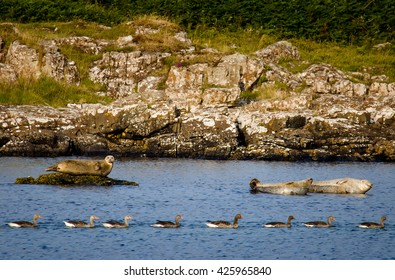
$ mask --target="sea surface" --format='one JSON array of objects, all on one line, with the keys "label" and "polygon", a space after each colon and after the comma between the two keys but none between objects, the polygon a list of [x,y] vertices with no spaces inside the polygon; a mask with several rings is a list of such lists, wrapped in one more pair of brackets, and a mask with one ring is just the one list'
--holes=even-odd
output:
[{"label": "sea surface", "polygon": [[[36,177],[45,172],[45,168],[65,158],[36,158],[0,157],[0,260],[172,260],[176,259],[189,260],[265,259],[274,260],[376,260],[395,259],[395,163],[333,163],[299,162],[231,161],[173,159],[117,159],[110,178],[139,182],[139,187],[123,186],[101,187],[68,187],[41,185],[22,185],[14,184],[16,178],[29,176]],[[310,194],[305,196],[289,196],[249,193],[249,182],[253,177],[266,182],[301,180],[312,177],[315,181],[347,177],[370,180],[375,186],[365,195]],[[239,229],[222,229],[206,228],[206,220],[232,220],[238,212],[245,217],[239,221]],[[71,229],[64,226],[63,221],[70,219],[88,220],[93,213],[101,218],[93,229]],[[9,228],[6,222],[18,220],[31,220],[34,213],[42,215],[37,228]],[[126,214],[134,217],[127,229],[104,229],[100,223],[109,220],[121,220]],[[336,216],[335,227],[325,229],[305,228],[303,222],[315,220],[326,220],[329,215]],[[150,227],[156,220],[173,220],[177,214],[183,215],[179,229],[161,229]],[[261,227],[264,223],[275,221],[286,221],[289,215],[296,217],[290,229],[271,229]],[[356,227],[360,222],[371,221],[377,222],[383,214],[388,218],[384,229],[361,229]]]}]

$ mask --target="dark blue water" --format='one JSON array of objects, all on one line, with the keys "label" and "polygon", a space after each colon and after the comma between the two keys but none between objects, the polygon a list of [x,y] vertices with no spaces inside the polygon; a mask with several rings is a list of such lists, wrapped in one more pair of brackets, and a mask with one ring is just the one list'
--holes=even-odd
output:
[{"label": "dark blue water", "polygon": [[[38,185],[17,185],[13,183],[17,177],[38,176],[47,167],[62,158],[4,158],[0,159],[0,259],[78,259],[133,259],[280,259],[284,260],[305,259],[395,259],[395,164],[373,163],[299,163],[248,161],[221,161],[161,159],[117,160],[110,178],[132,180],[140,183],[139,187],[122,186],[104,187],[65,187]],[[317,180],[350,177],[370,180],[375,186],[365,195],[358,196],[314,194],[303,196],[286,196],[249,193],[249,181],[255,177],[265,182],[299,180],[311,177]],[[88,219],[93,213],[101,218],[94,229],[69,229],[64,227],[63,219]],[[237,213],[244,215],[238,229],[213,229],[205,227],[205,221],[219,219],[232,220]],[[44,217],[38,220],[40,226],[35,229],[13,229],[6,226],[6,222],[16,220],[31,220],[34,213],[39,213]],[[108,229],[101,227],[100,221],[112,219],[120,220],[127,214],[134,216],[129,229]],[[173,220],[177,214],[183,215],[182,227],[178,229],[158,229],[148,226],[158,220]],[[336,217],[335,227],[327,229],[305,228],[302,223],[311,220],[325,220],[330,214]],[[383,214],[388,217],[385,229],[373,230],[356,228],[357,223],[367,221],[378,221]],[[263,229],[262,224],[272,221],[286,221],[288,215],[295,215],[292,229]]]}]

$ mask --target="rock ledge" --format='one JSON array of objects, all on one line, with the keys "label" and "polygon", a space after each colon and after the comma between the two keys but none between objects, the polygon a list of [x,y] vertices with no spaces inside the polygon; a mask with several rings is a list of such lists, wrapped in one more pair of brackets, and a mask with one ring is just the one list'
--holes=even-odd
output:
[{"label": "rock ledge", "polygon": [[108,177],[88,175],[84,175],[76,176],[67,174],[57,173],[52,173],[50,174],[42,174],[37,178],[29,177],[17,178],[14,184],[40,184],[49,185],[72,186],[108,186],[119,185],[138,186],[137,182],[130,181],[113,179]]}]

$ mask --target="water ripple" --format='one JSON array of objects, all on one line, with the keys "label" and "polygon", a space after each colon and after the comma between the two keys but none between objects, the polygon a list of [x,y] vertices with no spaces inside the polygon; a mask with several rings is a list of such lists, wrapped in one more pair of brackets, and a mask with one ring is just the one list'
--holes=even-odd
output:
[{"label": "water ripple", "polygon": [[[16,177],[29,176],[35,177],[44,172],[45,167],[59,160],[51,158],[2,158],[0,162],[0,259],[395,259],[395,219],[394,198],[395,165],[379,163],[295,163],[248,161],[217,161],[158,159],[118,160],[111,174],[113,178],[137,181],[140,185],[137,189],[124,186],[104,187],[85,187],[67,188],[37,185],[31,186],[13,184]],[[310,194],[306,196],[282,196],[250,193],[248,183],[253,178],[273,182],[305,179],[310,177],[320,180],[345,177],[365,178],[374,183],[373,189],[366,195],[361,196]],[[208,229],[205,224],[206,220],[222,219],[231,221],[238,212],[245,217],[240,220],[238,229]],[[62,220],[73,219],[88,220],[93,213],[101,218],[93,229],[66,229]],[[5,225],[9,220],[31,220],[34,213],[39,213],[44,217],[38,220],[40,226],[35,229],[12,229]],[[127,214],[134,216],[128,229],[108,229],[101,227],[101,222],[112,219],[120,220]],[[178,213],[184,216],[179,229],[156,229],[148,226],[158,220],[173,220]],[[335,227],[327,229],[305,228],[303,222],[314,220],[325,220],[329,214],[336,216]],[[378,221],[381,215],[389,216],[384,230],[366,230],[357,228],[358,223],[366,221]],[[291,229],[268,229],[261,226],[270,221],[285,221],[289,215],[295,215]]]}]

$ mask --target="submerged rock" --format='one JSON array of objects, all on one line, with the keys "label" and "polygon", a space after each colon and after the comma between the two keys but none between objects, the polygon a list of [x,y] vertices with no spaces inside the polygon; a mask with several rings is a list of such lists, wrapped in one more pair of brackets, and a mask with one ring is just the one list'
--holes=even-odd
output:
[{"label": "submerged rock", "polygon": [[78,175],[78,176],[60,173],[53,173],[51,174],[43,174],[36,178],[31,177],[17,178],[14,184],[36,184],[53,185],[82,186],[86,185],[93,186],[106,186],[121,185],[138,186],[138,183],[132,181],[120,180],[110,178],[101,176],[87,175]]}]

